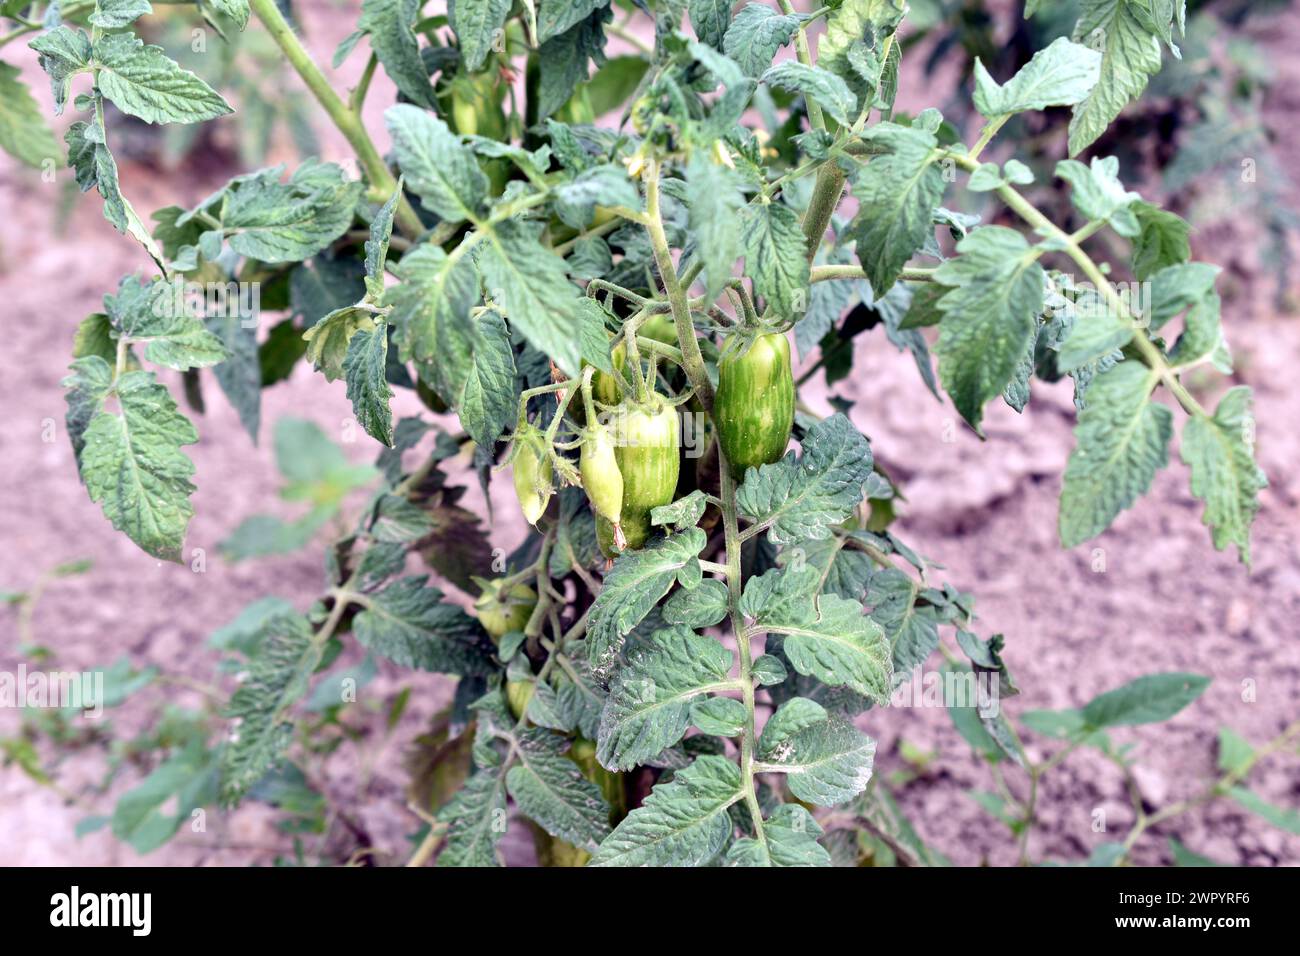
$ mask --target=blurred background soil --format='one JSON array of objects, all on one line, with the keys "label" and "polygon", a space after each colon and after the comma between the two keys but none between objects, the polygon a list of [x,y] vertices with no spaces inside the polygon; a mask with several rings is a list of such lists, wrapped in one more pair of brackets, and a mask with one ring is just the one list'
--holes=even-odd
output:
[{"label": "blurred background soil", "polygon": [[[1205,381],[1206,398],[1237,382],[1255,388],[1259,459],[1270,480],[1255,527],[1253,573],[1212,548],[1176,453],[1146,496],[1099,539],[1067,553],[1056,540],[1056,507],[1074,416],[1069,383],[1039,384],[1023,416],[993,402],[983,443],[922,386],[912,361],[875,334],[859,337],[854,374],[836,390],[857,402],[851,414],[907,497],[896,529],[910,545],[945,567],[938,577],[976,595],[980,634],[1006,634],[1006,660],[1024,693],[1006,705],[1013,716],[1029,709],[1069,707],[1144,673],[1178,670],[1210,675],[1214,682],[1197,702],[1169,723],[1115,732],[1115,740],[1136,745],[1142,797],[1155,806],[1192,795],[1215,773],[1217,728],[1227,725],[1256,745],[1276,735],[1300,711],[1300,516],[1298,502],[1300,320],[1276,310],[1274,274],[1252,257],[1254,223],[1233,220],[1193,234],[1195,257],[1229,265],[1223,322],[1238,366],[1233,383]],[[215,546],[251,513],[282,512],[269,437],[281,416],[307,417],[337,437],[351,414],[341,382],[330,385],[301,364],[289,381],[264,392],[262,442],[255,448],[214,386],[197,428],[195,513],[186,547],[207,552],[204,573],[150,559],[111,527],[80,486],[63,426],[63,378],[75,328],[125,272],[149,268],[142,253],[103,219],[98,196],[68,198],[69,171],[61,168],[54,183],[0,155],[0,300],[5,307],[0,429],[0,590],[23,590],[44,570],[66,560],[93,559],[91,573],[54,582],[33,616],[32,633],[63,668],[93,668],[121,657],[201,682],[215,679],[207,637],[253,599],[277,594],[305,609],[323,588],[322,544],[291,557],[228,564]],[[140,779],[128,773],[105,795],[67,802],[104,774],[103,754],[92,749],[60,758],[57,792],[11,766],[0,768],[0,864],[266,864],[290,850],[263,806],[212,816],[206,832],[183,831],[171,844],[144,858],[102,831],[77,838],[77,820],[111,812],[114,795]],[[449,696],[450,681],[385,665],[363,694],[361,746],[344,746],[327,764],[324,785],[348,835],[362,832],[380,862],[404,860],[419,822],[406,808],[401,752]],[[902,708],[865,714],[860,726],[879,740],[877,773],[905,770],[899,740],[937,756],[898,796],[923,836],[959,864],[1015,862],[1014,840],[968,796],[993,784],[941,709]],[[1119,771],[1098,756],[1079,752],[1046,778],[1030,848],[1034,858],[1082,859],[1093,846],[1125,835],[1132,813]],[[1168,862],[1167,835],[1222,863],[1255,865],[1300,864],[1300,837],[1286,835],[1224,800],[1163,825],[1139,845],[1138,863]],[[1291,10],[1255,36],[1281,75],[1264,110],[1283,156],[1300,156],[1300,12]],[[238,170],[199,156],[170,171],[123,161],[123,189],[142,214],[171,203],[192,204]],[[298,7],[310,46],[323,63],[356,21],[351,7],[315,2]],[[1300,804],[1300,767],[1293,755],[1269,758],[1252,776],[1252,789],[1281,807]],[[507,481],[494,483],[493,544],[512,549],[523,534]],[[931,104],[926,87],[965,79],[921,76],[915,57],[906,66],[899,107],[913,111]],[[406,715],[392,734],[384,733],[383,705],[405,685],[416,688]],[[381,75],[370,96],[367,121],[384,148],[382,110],[393,98]],[[0,615],[0,669],[18,667],[16,619]],[[28,50],[6,58],[18,62],[51,116],[49,91]],[[317,120],[322,153],[356,171],[344,142]],[[112,717],[120,729],[141,729],[153,711],[132,702]],[[334,73],[341,87],[355,83],[366,58],[356,53]],[[361,432],[346,452],[356,461],[372,461],[376,447]],[[830,411],[820,375],[803,393],[817,411]],[[511,858],[527,861],[526,837],[517,826],[507,844]],[[200,691],[169,685],[167,699],[194,706]],[[0,737],[16,732],[18,712],[0,709]],[[413,415],[420,407],[400,389],[394,412]],[[1032,736],[1027,745],[1035,757],[1055,748]],[[226,118],[217,135],[234,136],[239,118]],[[313,836],[307,850],[329,852],[338,848]],[[1104,810],[1109,832],[1094,831],[1096,810]],[[1023,794],[1023,775],[1009,774],[1011,788]],[[482,500],[470,477],[469,508]]]}]

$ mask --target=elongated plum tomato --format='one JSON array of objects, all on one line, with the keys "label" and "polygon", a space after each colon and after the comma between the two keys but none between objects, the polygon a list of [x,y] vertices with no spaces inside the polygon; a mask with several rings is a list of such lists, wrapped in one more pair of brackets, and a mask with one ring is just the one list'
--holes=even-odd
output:
[{"label": "elongated plum tomato", "polygon": [[487,581],[474,579],[481,582],[481,593],[474,606],[481,624],[496,643],[506,633],[523,631],[528,622],[537,603],[538,596],[535,590],[521,581],[508,589],[504,588],[501,579]]},{"label": "elongated plum tomato", "polygon": [[719,384],[715,398],[714,417],[720,445],[735,478],[742,479],[746,469],[777,461],[784,453],[789,441],[793,422],[795,397],[789,344],[784,334],[772,333],[758,336],[746,353],[727,355],[719,364]]},{"label": "elongated plum tomato", "polygon": [[525,518],[535,525],[544,512],[552,494],[552,466],[549,456],[534,443],[526,442],[518,450],[513,465],[513,478],[515,490]]},{"label": "elongated plum tomato", "polygon": [[651,395],[647,403],[624,402],[615,418],[615,455],[623,481],[622,526],[628,550],[642,547],[650,533],[650,511],[655,507],[671,503],[677,486],[680,468],[680,423],[677,410],[657,395]]},{"label": "elongated plum tomato", "polygon": [[585,432],[580,451],[580,470],[583,487],[595,511],[614,524],[618,524],[621,518],[624,483],[618,465],[613,441],[607,428],[597,423]]},{"label": "elongated plum tomato", "polygon": [[676,346],[678,342],[676,326],[672,316],[665,314],[656,314],[648,319],[641,327],[639,331],[640,335],[666,344]]},{"label": "elongated plum tomato", "polygon": [[506,685],[506,691],[508,703],[511,711],[516,719],[521,718],[526,710],[535,690],[535,683],[531,680],[507,680]]}]

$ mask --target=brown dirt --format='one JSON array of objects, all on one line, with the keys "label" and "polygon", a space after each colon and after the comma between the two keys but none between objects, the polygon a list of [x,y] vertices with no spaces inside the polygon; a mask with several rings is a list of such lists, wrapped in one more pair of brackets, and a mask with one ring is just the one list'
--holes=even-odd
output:
[{"label": "brown dirt", "polygon": [[[1260,459],[1272,482],[1256,525],[1254,573],[1212,549],[1176,454],[1149,494],[1096,542],[1066,553],[1055,541],[1056,497],[1071,442],[1072,408],[1067,386],[1038,386],[1024,416],[992,406],[986,443],[959,427],[953,409],[924,392],[911,362],[875,337],[861,341],[853,380],[840,390],[859,402],[852,416],[907,492],[899,533],[946,569],[939,576],[977,595],[981,634],[1006,633],[1007,660],[1025,694],[1008,704],[1012,717],[1030,708],[1077,706],[1098,692],[1150,671],[1187,670],[1215,677],[1200,701],[1168,724],[1116,732],[1116,740],[1137,744],[1144,795],[1158,804],[1188,796],[1214,771],[1214,734],[1224,724],[1259,744],[1295,717],[1300,678],[1295,622],[1300,614],[1300,553],[1295,466],[1300,397],[1288,378],[1300,355],[1300,323],[1265,313],[1244,294],[1224,310],[1241,380],[1256,389]],[[66,667],[89,668],[128,654],[134,662],[209,681],[214,661],[205,638],[251,599],[277,593],[305,608],[322,584],[320,547],[296,556],[232,565],[220,560],[215,545],[247,515],[278,508],[269,425],[284,415],[307,416],[335,435],[350,412],[339,383],[330,387],[304,367],[264,396],[263,443],[254,449],[214,385],[192,449],[198,489],[187,548],[206,549],[206,572],[155,562],[113,530],[79,484],[63,427],[62,378],[75,326],[127,270],[148,268],[147,260],[103,220],[96,197],[81,197],[61,230],[55,213],[70,172],[52,184],[0,157],[0,300],[8,305],[0,448],[0,525],[6,529],[0,588],[21,590],[43,569],[79,557],[95,559],[92,573],[56,583],[34,617],[34,633]],[[75,807],[10,767],[0,777],[0,864],[182,865],[266,863],[289,847],[265,810],[253,806],[215,819],[207,833],[188,833],[145,859],[102,832],[77,840],[72,826],[89,813],[110,813],[111,796]],[[364,694],[365,756],[347,747],[327,767],[328,792],[374,839],[379,859],[401,860],[418,822],[404,807],[399,753],[447,691],[447,680],[386,667]],[[869,713],[861,725],[880,741],[879,773],[903,766],[894,747],[900,738],[939,754],[932,773],[904,789],[901,800],[925,836],[959,863],[1013,863],[1013,841],[966,794],[971,789],[994,789],[987,769],[973,759],[943,712],[919,708]],[[1125,833],[1130,813],[1121,778],[1104,760],[1078,753],[1046,779],[1032,855],[1079,859],[1095,844]],[[1225,863],[1300,864],[1300,842],[1223,802],[1185,815],[1159,831]],[[141,211],[199,196],[214,185],[123,166],[123,186]],[[1251,786],[1274,803],[1294,806],[1300,796],[1300,770],[1293,757],[1275,757],[1260,767]],[[323,3],[304,9],[313,47],[324,59],[354,20]],[[505,483],[497,482],[494,544],[511,548],[521,534]],[[60,768],[63,787],[76,791],[103,773],[102,758],[90,753],[71,756]],[[382,734],[382,703],[407,683],[417,688],[412,709],[391,739]],[[1290,15],[1268,40],[1279,68],[1296,73],[1297,18]],[[1298,138],[1295,96],[1280,95],[1272,113],[1288,138]],[[14,618],[0,616],[0,669],[16,668]],[[1168,862],[1163,840],[1149,837],[1136,856],[1143,863]],[[144,708],[129,704],[114,720],[137,729],[150,719]],[[368,120],[377,131],[388,90],[377,83]],[[521,828],[513,828],[511,858],[528,859]],[[13,711],[0,711],[0,736],[12,733],[19,720]],[[367,461],[375,450],[362,436],[348,454]],[[338,137],[325,139],[328,159],[348,156]],[[339,74],[354,81],[364,58],[354,55]],[[169,700],[194,706],[196,693],[171,690]],[[1093,814],[1105,810],[1109,832],[1094,832]],[[1104,551],[1105,572],[1093,572],[1093,547]],[[1258,689],[1254,703],[1242,700],[1244,680]],[[27,63],[44,104],[49,90]],[[1215,260],[1218,235],[1199,254]],[[1053,750],[1030,737],[1031,754]]]}]

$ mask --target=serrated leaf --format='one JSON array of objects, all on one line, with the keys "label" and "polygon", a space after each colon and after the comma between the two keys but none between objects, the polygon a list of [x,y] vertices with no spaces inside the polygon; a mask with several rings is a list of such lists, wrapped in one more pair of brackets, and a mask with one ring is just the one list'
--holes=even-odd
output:
[{"label": "serrated leaf", "polygon": [[672,526],[679,530],[696,526],[704,514],[708,503],[704,492],[697,490],[667,505],[657,506],[651,509],[651,523],[656,526]]},{"label": "serrated leaf", "polygon": [[280,614],[271,617],[262,624],[256,651],[250,662],[247,675],[230,699],[225,715],[236,722],[222,758],[221,801],[226,807],[236,804],[250,788],[278,763],[292,739],[293,723],[285,712],[306,694],[311,676],[321,658],[322,647],[313,641],[310,627],[304,618],[296,614]]},{"label": "serrated leaf", "polygon": [[769,571],[747,581],[741,609],[754,619],[755,629],[782,636],[782,651],[798,673],[816,678],[829,686],[846,686],[883,704],[889,697],[892,668],[889,644],[880,625],[866,615],[860,603],[827,593],[811,601],[810,594],[815,591],[817,572],[809,568],[798,570],[791,568]]},{"label": "serrated leaf", "polygon": [[747,714],[747,710],[742,702],[734,698],[712,697],[705,699],[697,699],[690,707],[690,723],[706,735],[721,737],[737,737],[744,731]]},{"label": "serrated leaf", "polygon": [[98,90],[123,112],[153,124],[202,122],[233,112],[233,108],[215,90],[193,73],[183,69],[166,55],[162,47],[146,44],[132,33],[106,33],[94,44],[93,57],[98,70]]},{"label": "serrated leaf", "polygon": [[597,205],[610,206],[622,206],[638,211],[641,204],[638,192],[624,167],[614,164],[604,164],[591,167],[581,172],[571,181],[556,186],[553,191],[556,213],[564,223],[576,229],[584,229],[591,224]]},{"label": "serrated leaf", "polygon": [[723,51],[740,66],[748,77],[757,77],[769,67],[778,49],[790,42],[801,21],[800,15],[779,13],[767,4],[750,2],[746,4],[734,17],[723,38]]},{"label": "serrated leaf", "polygon": [[975,85],[974,104],[981,114],[989,118],[1031,110],[1042,110],[1050,106],[1071,106],[1082,101],[1096,85],[1100,76],[1102,56],[1098,51],[1060,37],[1038,52],[1004,85],[996,84],[977,56],[974,68]]},{"label": "serrated leaf", "polygon": [[941,264],[935,278],[938,283],[952,287],[936,304],[943,315],[936,351],[939,357],[939,378],[960,414],[979,434],[984,403],[1001,395],[1015,375],[1018,364],[1033,341],[1043,302],[1044,271],[1037,261],[1038,251],[1031,248],[1021,234],[1005,227],[992,226],[975,229],[956,246],[960,255]]},{"label": "serrated leaf", "polygon": [[742,251],[741,216],[744,200],[738,188],[738,176],[733,170],[712,161],[704,151],[696,151],[687,169],[686,191],[689,227],[695,243],[695,253],[704,266],[702,276],[708,297],[716,296],[732,276],[735,263]]},{"label": "serrated leaf", "polygon": [[904,127],[880,122],[862,137],[875,154],[856,174],[852,191],[859,204],[859,212],[847,229],[845,238],[855,241],[857,256],[877,297],[888,292],[905,264],[933,234],[932,213],[942,197],[945,186],[943,174],[937,163],[937,141],[933,133],[919,127]]},{"label": "serrated leaf", "polygon": [[435,244],[423,243],[407,252],[394,269],[402,283],[387,292],[387,298],[394,308],[390,316],[402,358],[428,364],[433,370],[433,385],[440,395],[454,397],[463,389],[473,361],[474,337],[470,314],[479,297],[479,279],[472,259],[469,255],[450,256]]},{"label": "serrated leaf", "polygon": [[1057,347],[1056,363],[1059,370],[1068,372],[1091,366],[1130,342],[1137,330],[1130,316],[1115,308],[1099,294],[1089,290],[1081,292],[1072,309],[1073,317],[1071,327]]},{"label": "serrated leaf", "polygon": [[658,784],[640,807],[632,811],[601,844],[588,866],[704,866],[720,853],[733,829],[727,808],[744,797],[739,768],[725,757],[706,755],[698,758],[690,766],[676,772],[670,782]]},{"label": "serrated leaf", "polygon": [[353,620],[353,630],[360,644],[401,666],[466,676],[492,673],[491,648],[477,622],[456,605],[445,602],[441,590],[426,585],[427,576],[414,576],[397,580],[379,592],[368,596],[365,608]]},{"label": "serrated leaf", "polygon": [[466,375],[462,393],[456,397],[455,405],[464,428],[479,446],[490,448],[513,419],[517,409],[514,355],[503,319],[495,311],[484,311],[475,323],[472,365]]},{"label": "serrated leaf", "polygon": [[367,309],[356,306],[349,306],[330,313],[305,332],[302,337],[308,342],[306,356],[316,369],[324,374],[327,381],[334,381],[345,376],[344,364],[349,353],[351,340],[359,332],[372,331],[377,327],[374,313]]},{"label": "serrated leaf", "polygon": [[858,108],[857,98],[845,81],[834,73],[795,61],[784,61],[764,71],[761,80],[770,86],[801,94],[817,103],[829,116],[842,126],[850,126],[856,117]]},{"label": "serrated leaf", "polygon": [[61,151],[36,101],[28,88],[21,80],[19,69],[0,61],[0,149],[31,167],[40,168],[45,161],[60,157]]},{"label": "serrated leaf", "polygon": [[104,216],[119,233],[129,235],[142,245],[161,270],[166,268],[166,259],[146,226],[121,191],[116,162],[103,141],[103,131],[101,127],[78,121],[70,125],[64,136],[68,147],[68,165],[73,168],[78,185],[83,192],[96,187],[104,201]]},{"label": "serrated leaf", "polygon": [[145,356],[149,361],[179,370],[212,366],[228,358],[229,353],[222,341],[205,328],[202,322],[188,311],[181,285],[164,282],[144,283],[132,274],[121,279],[116,295],[105,295],[105,307],[114,328],[131,342],[145,344]]},{"label": "serrated leaf", "polygon": [[755,290],[778,315],[792,317],[808,309],[810,270],[807,254],[807,244],[797,215],[791,208],[780,202],[754,204],[747,208],[744,220],[743,252],[746,260],[746,271],[753,281]]},{"label": "serrated leaf", "polygon": [[794,697],[782,703],[767,721],[759,737],[757,751],[758,758],[763,759],[773,754],[780,745],[793,736],[806,729],[827,720],[829,715],[822,705],[810,699],[801,697]]},{"label": "serrated leaf", "polygon": [[232,19],[238,29],[242,32],[245,28],[250,16],[250,8],[248,0],[211,0],[211,6]]},{"label": "serrated leaf", "polygon": [[438,867],[496,867],[502,864],[497,846],[505,832],[507,801],[504,774],[484,770],[472,775],[446,806],[438,814],[439,821],[447,823],[446,844],[436,861]]},{"label": "serrated leaf", "polygon": [[757,683],[761,686],[771,686],[780,684],[788,678],[788,672],[779,658],[769,654],[764,654],[754,660],[751,673]]},{"label": "serrated leaf", "polygon": [[1087,725],[1094,729],[1155,723],[1170,719],[1202,694],[1210,682],[1210,678],[1188,673],[1160,673],[1138,678],[1118,688],[1099,695],[1083,707],[1082,714]]},{"label": "serrated leaf", "polygon": [[[864,107],[877,95],[877,83],[883,70],[878,61],[886,37],[894,32],[907,8],[902,0],[844,0],[835,6],[827,19],[825,31],[817,42],[817,65],[845,79]],[[859,54],[866,50],[876,62],[877,74],[869,81],[854,64],[854,50]],[[898,43],[891,45],[891,59],[897,69]],[[892,102],[892,97],[885,97],[887,102]]]},{"label": "serrated leaf", "polygon": [[872,469],[872,457],[869,443],[843,414],[836,414],[809,428],[802,442],[802,456],[797,460],[791,451],[780,461],[749,470],[737,494],[737,503],[742,515],[754,522],[768,526],[769,540],[778,545],[804,540],[820,540],[829,537],[829,528],[845,520],[862,499],[862,487]]},{"label": "serrated leaf", "polygon": [[681,624],[692,629],[712,626],[721,622],[727,616],[727,586],[717,578],[708,578],[691,590],[680,589],[663,605],[663,617],[668,623]]},{"label": "serrated leaf", "polygon": [[1125,190],[1118,177],[1118,158],[1113,157],[1093,157],[1089,167],[1075,160],[1060,160],[1056,167],[1055,174],[1072,185],[1071,199],[1076,208],[1088,221],[1106,221],[1119,235],[1131,238],[1138,236],[1141,228],[1130,207],[1141,198],[1138,193]]},{"label": "serrated leaf", "polygon": [[79,468],[84,444],[84,433],[91,420],[99,413],[112,386],[113,367],[99,355],[87,355],[76,360],[69,367],[73,373],[63,379],[61,383],[68,391],[65,397],[67,405],[65,420],[69,436]]},{"label": "serrated leaf", "polygon": [[1147,202],[1136,202],[1131,206],[1139,225],[1139,234],[1133,241],[1132,260],[1134,276],[1140,281],[1145,281],[1165,267],[1184,262],[1191,256],[1189,237],[1192,226],[1178,215]]},{"label": "serrated leaf", "polygon": [[612,770],[629,770],[678,742],[690,724],[692,702],[704,695],[729,686],[728,677],[734,656],[718,642],[679,625],[660,629],[636,643],[625,666],[621,667],[613,678],[601,718],[597,755],[602,765]]},{"label": "serrated leaf", "polygon": [[613,5],[604,5],[563,32],[544,41],[539,52],[539,79],[537,95],[537,112],[539,118],[545,118],[561,108],[573,95],[578,86],[589,79],[589,59],[601,64],[605,62],[604,50],[606,43],[604,24],[613,18]]},{"label": "serrated leaf", "polygon": [[360,18],[357,22],[358,30],[369,36],[371,47],[386,73],[402,94],[414,103],[429,109],[439,109],[428,75],[420,54],[418,42],[412,26],[419,14],[420,0],[363,0]]},{"label": "serrated leaf", "polygon": [[65,105],[71,77],[91,68],[92,50],[90,39],[84,31],[61,24],[43,33],[28,43],[29,47],[38,53],[38,62],[50,79],[56,116],[61,115]]},{"label": "serrated leaf", "polygon": [[1165,267],[1154,274],[1150,280],[1149,301],[1147,310],[1150,328],[1156,331],[1182,311],[1202,301],[1213,292],[1216,280],[1220,270],[1217,266],[1199,262],[1184,262]]},{"label": "serrated leaf", "polygon": [[128,370],[119,377],[113,387],[120,414],[100,410],[90,420],[84,432],[80,471],[91,499],[100,504],[109,520],[145,551],[158,558],[180,562],[185,530],[194,511],[188,497],[196,490],[190,479],[195,467],[180,449],[199,440],[193,425],[182,415],[165,387],[149,372]]},{"label": "serrated leaf", "polygon": [[1254,417],[1251,408],[1251,392],[1248,387],[1239,386],[1229,390],[1221,399],[1212,419],[1193,414],[1184,425],[1180,455],[1191,470],[1191,492],[1205,502],[1204,522],[1211,530],[1214,543],[1218,550],[1234,544],[1243,563],[1250,565],[1250,528],[1260,507],[1258,495],[1268,484],[1267,477],[1255,462],[1253,454]]},{"label": "serrated leaf", "polygon": [[393,142],[394,153],[407,185],[428,209],[450,223],[477,219],[489,184],[471,149],[464,145],[441,119],[413,105],[399,103],[385,111],[385,122]]},{"label": "serrated leaf", "polygon": [[722,49],[724,37],[730,24],[732,4],[731,0],[688,0],[687,8],[691,25],[700,41],[718,50]]},{"label": "serrated leaf", "polygon": [[224,314],[210,317],[206,320],[207,329],[224,345],[228,357],[215,366],[213,371],[222,390],[238,414],[242,424],[256,445],[260,428],[262,376],[255,326],[237,309],[227,309]]},{"label": "serrated leaf", "polygon": [[763,822],[764,842],[749,836],[738,840],[729,848],[724,865],[754,867],[818,867],[831,865],[831,854],[817,842],[824,831],[805,807],[795,804],[782,804]]},{"label": "serrated leaf", "polygon": [[498,35],[502,35],[504,24],[511,7],[511,0],[456,0],[449,8],[450,21],[457,38],[461,61],[465,69],[470,72],[478,71],[491,51]]},{"label": "serrated leaf", "polygon": [[146,0],[97,0],[94,11],[88,19],[92,25],[108,29],[114,29],[128,26],[139,18],[152,12],[151,4]]},{"label": "serrated leaf", "polygon": [[1229,789],[1229,795],[1243,807],[1264,819],[1272,825],[1293,834],[1300,835],[1300,812],[1292,808],[1279,807],[1266,801],[1252,791],[1240,786]]},{"label": "serrated leaf", "polygon": [[279,181],[284,167],[273,167],[239,178],[227,187],[221,222],[232,250],[244,256],[268,263],[301,261],[325,249],[343,234],[352,223],[355,205],[363,187],[359,181],[348,181],[342,168],[332,163],[309,162],[304,163],[286,182]]},{"label": "serrated leaf", "polygon": [[882,626],[890,644],[894,686],[911,679],[912,672],[924,662],[939,645],[938,627],[940,620],[932,607],[918,606],[919,589],[913,578],[897,568],[880,569],[872,575],[865,601],[872,609],[870,617]]},{"label": "serrated leaf", "polygon": [[1089,386],[1086,407],[1080,412],[1075,430],[1076,443],[1065,472],[1061,498],[1059,528],[1063,545],[1070,548],[1102,532],[1149,487],[1156,472],[1168,462],[1167,446],[1172,430],[1172,414],[1168,408],[1149,399],[1158,375],[1136,361],[1124,361],[1096,377]]},{"label": "serrated leaf", "polygon": [[760,772],[785,772],[790,790],[800,800],[821,806],[833,806],[851,799],[865,789],[871,777],[876,745],[873,740],[856,730],[848,720],[832,715],[828,720],[811,725],[783,740],[769,756],[755,767]]},{"label": "serrated leaf", "polygon": [[385,267],[397,204],[402,194],[403,180],[400,176],[392,196],[382,205],[371,223],[369,236],[365,244],[366,290],[372,301],[381,301],[385,291]]},{"label": "serrated leaf", "polygon": [[580,371],[582,325],[599,321],[582,304],[578,288],[568,280],[563,261],[538,243],[536,226],[513,221],[499,223],[491,228],[478,249],[478,264],[493,301],[501,307],[507,320],[539,351],[550,358],[566,373],[576,376]]},{"label": "serrated leaf", "polygon": [[563,754],[564,741],[546,729],[526,728],[517,735],[517,763],[509,769],[506,778],[508,791],[523,813],[552,835],[583,849],[595,850],[598,843],[610,833],[609,807],[596,784],[583,777],[576,765]]},{"label": "serrated leaf", "polygon": [[386,379],[388,342],[387,325],[381,320],[371,329],[359,329],[350,338],[342,365],[346,386],[346,392],[357,420],[369,435],[385,445],[392,446],[392,415],[389,403],[393,393]]},{"label": "serrated leaf", "polygon": [[1069,155],[1076,155],[1096,140],[1130,101],[1137,98],[1145,88],[1149,77],[1161,69],[1160,40],[1141,22],[1142,5],[1125,0],[1083,0],[1080,17],[1073,32],[1073,39],[1098,47],[1102,55],[1099,80],[1086,99],[1074,106],[1069,131]]}]

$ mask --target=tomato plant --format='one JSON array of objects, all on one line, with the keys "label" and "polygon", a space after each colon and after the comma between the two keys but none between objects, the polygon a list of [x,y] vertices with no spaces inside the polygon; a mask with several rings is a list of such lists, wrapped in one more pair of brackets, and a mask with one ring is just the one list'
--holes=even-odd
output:
[{"label": "tomato plant", "polygon": [[[935,109],[896,110],[906,13],[903,0],[836,0],[816,9],[722,0],[404,3],[368,0],[335,62],[369,47],[362,81],[340,95],[273,0],[222,0],[201,8],[230,29],[265,31],[355,153],[361,179],[328,161],[242,173],[194,207],[167,206],[142,219],[119,180],[106,106],[149,123],[199,124],[236,107],[131,30],[150,5],[132,0],[71,0],[53,17],[13,16],[50,79],[58,111],[73,110],[65,154],[82,192],[97,191],[109,222],[141,247],[143,273],[126,276],[78,330],[67,385],[67,425],[85,489],[111,523],[152,557],[182,562],[194,491],[186,449],[199,435],[159,371],[176,370],[194,390],[211,374],[256,439],[262,392],[301,360],[346,390],[357,423],[381,448],[375,469],[357,468],[302,422],[276,425],[276,447],[288,498],[310,506],[300,519],[242,524],[223,547],[230,561],[293,549],[346,522],[327,550],[328,588],[305,613],[284,600],[256,606],[217,643],[247,675],[217,713],[193,718],[195,771],[220,784],[184,791],[234,807],[311,750],[312,693],[345,643],[400,666],[455,675],[459,684],[438,741],[455,793],[430,796],[414,863],[494,865],[508,806],[538,830],[538,858],[557,865],[817,865],[858,860],[940,863],[873,779],[872,711],[937,654],[946,674],[1015,694],[1001,635],[978,638],[971,601],[875,516],[896,487],[848,414],[817,415],[797,394],[818,370],[851,368],[854,337],[903,349],[978,435],[990,401],[1024,409],[1034,380],[1073,380],[1077,444],[1064,473],[1058,532],[1066,548],[1094,539],[1149,489],[1179,428],[1181,455],[1214,545],[1250,561],[1250,529],[1266,479],[1254,462],[1250,389],[1237,385],[1209,408],[1183,382],[1194,367],[1232,373],[1212,264],[1190,261],[1189,223],[1126,188],[1118,160],[1091,150],[1183,30],[1183,5],[1084,1],[1080,20],[1008,76],[973,61],[966,132]],[[1128,762],[1103,731],[1172,717],[1205,688],[1199,675],[1159,674],[1128,684],[1075,710],[1025,713],[1021,729]],[[1055,763],[1030,761],[1008,716],[955,707],[953,722],[986,761],[1018,767],[1034,784],[1029,798],[981,797],[1021,840],[1032,830],[1038,779]],[[454,480],[458,463],[486,486],[509,471],[529,533],[501,563]],[[59,152],[12,67],[0,66],[0,145],[35,165]],[[278,324],[228,308],[193,314],[168,294],[181,283],[258,283]],[[1032,115],[1059,128],[1055,169],[1034,173],[998,133]],[[1259,753],[1241,743],[1209,792],[1285,818],[1239,786]],[[386,156],[361,118],[380,69],[400,94],[385,111]],[[441,419],[393,418],[393,389],[412,389]],[[1053,219],[1026,197],[1041,176],[1070,206]],[[405,567],[412,551],[467,599],[457,601]],[[1104,862],[1123,861],[1152,820],[1144,814],[1128,838],[1105,849]],[[973,213],[981,199],[995,200],[996,225]],[[366,506],[347,512],[344,499],[364,486]],[[807,367],[796,383],[790,340]],[[610,36],[635,52],[609,56]]]}]

